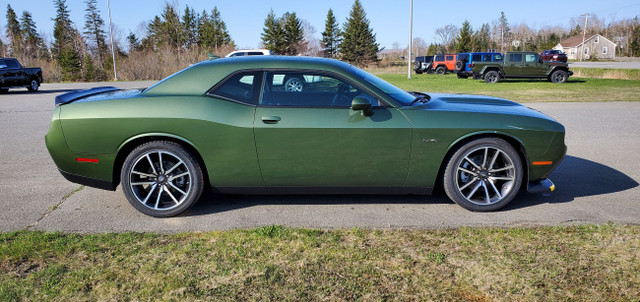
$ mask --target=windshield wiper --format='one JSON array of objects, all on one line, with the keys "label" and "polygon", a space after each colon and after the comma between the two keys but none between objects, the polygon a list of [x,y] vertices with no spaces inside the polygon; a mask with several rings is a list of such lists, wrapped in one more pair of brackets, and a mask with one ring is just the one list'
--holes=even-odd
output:
[{"label": "windshield wiper", "polygon": [[416,97],[415,98],[409,105],[410,106],[414,105],[416,102],[420,102],[424,103],[428,102],[431,98],[428,94],[420,92],[410,91],[408,92]]}]

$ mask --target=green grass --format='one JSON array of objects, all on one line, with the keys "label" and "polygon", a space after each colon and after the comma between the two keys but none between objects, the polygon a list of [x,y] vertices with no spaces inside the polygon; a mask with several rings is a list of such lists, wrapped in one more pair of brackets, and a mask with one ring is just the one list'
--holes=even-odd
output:
[{"label": "green grass", "polygon": [[486,95],[499,97],[522,103],[531,102],[589,102],[596,101],[600,102],[615,101],[640,101],[640,80],[599,79],[593,78],[583,78],[571,77],[567,83],[561,84],[556,84],[543,80],[523,80],[509,79],[493,84],[488,84],[481,80],[465,79],[458,79],[456,75],[452,74],[441,76],[430,74],[412,75],[412,79],[407,79],[407,74],[376,74],[381,78],[405,90],[409,90],[425,92],[433,92]]},{"label": "green grass", "polygon": [[89,301],[122,300],[205,301],[218,300],[249,301],[379,301],[384,300],[487,301],[637,301],[640,297],[640,226],[611,225],[501,229],[495,228],[463,228],[455,230],[331,230],[295,229],[278,226],[220,232],[181,234],[146,234],[132,233],[87,235],[22,231],[0,235],[0,301]]},{"label": "green grass", "polygon": [[590,78],[600,78],[619,79],[640,80],[640,69],[622,69],[600,68],[572,68],[571,69],[577,77]]}]

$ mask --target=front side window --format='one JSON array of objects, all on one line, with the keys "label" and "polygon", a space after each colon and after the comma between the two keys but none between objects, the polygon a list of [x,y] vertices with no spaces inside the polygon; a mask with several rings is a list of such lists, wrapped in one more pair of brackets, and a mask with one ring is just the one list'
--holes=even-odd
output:
[{"label": "front side window", "polygon": [[292,72],[266,72],[262,96],[259,105],[268,106],[297,107],[350,107],[353,99],[357,96],[363,96],[369,99],[374,107],[381,105],[377,100],[361,90],[340,79],[332,76],[310,72]]},{"label": "front side window", "polygon": [[245,72],[234,75],[224,81],[221,85],[218,85],[208,94],[214,96],[229,99],[235,101],[254,105],[258,103],[261,81],[262,83],[262,72],[256,71],[249,72]]},{"label": "front side window", "polygon": [[526,54],[525,57],[525,62],[529,63],[536,62],[537,60],[537,56],[533,54]]},{"label": "front side window", "polygon": [[444,55],[439,55],[435,57],[435,61],[438,62],[444,61],[444,57],[445,59]]},{"label": "front side window", "polygon": [[19,67],[19,65],[17,61],[16,60],[8,59],[10,60],[6,60],[6,65],[7,65],[9,69],[18,69]]}]

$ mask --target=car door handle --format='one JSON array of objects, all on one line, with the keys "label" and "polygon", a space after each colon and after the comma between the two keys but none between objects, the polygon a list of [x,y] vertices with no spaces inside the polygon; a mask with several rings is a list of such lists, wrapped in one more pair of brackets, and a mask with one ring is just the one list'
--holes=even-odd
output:
[{"label": "car door handle", "polygon": [[278,116],[263,116],[262,119],[263,123],[268,124],[275,124],[277,123],[282,119]]}]

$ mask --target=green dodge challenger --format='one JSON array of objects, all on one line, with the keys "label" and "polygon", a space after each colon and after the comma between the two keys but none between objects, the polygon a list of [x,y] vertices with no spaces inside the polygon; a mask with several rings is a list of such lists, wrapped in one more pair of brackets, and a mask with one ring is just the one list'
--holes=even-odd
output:
[{"label": "green dodge challenger", "polygon": [[56,97],[53,115],[46,138],[46,145],[60,172],[70,181],[98,188],[113,190],[120,184],[127,199],[136,209],[148,215],[162,217],[178,215],[194,205],[205,188],[224,193],[255,194],[346,194],[430,194],[436,184],[441,184],[449,197],[464,208],[474,211],[489,211],[501,208],[512,200],[521,188],[536,193],[554,191],[554,185],[546,178],[566,154],[564,127],[548,116],[514,102],[490,97],[406,92],[358,68],[336,60],[300,57],[257,56],[220,59],[202,62],[181,71],[144,90],[122,90],[110,86],[71,92]]}]

